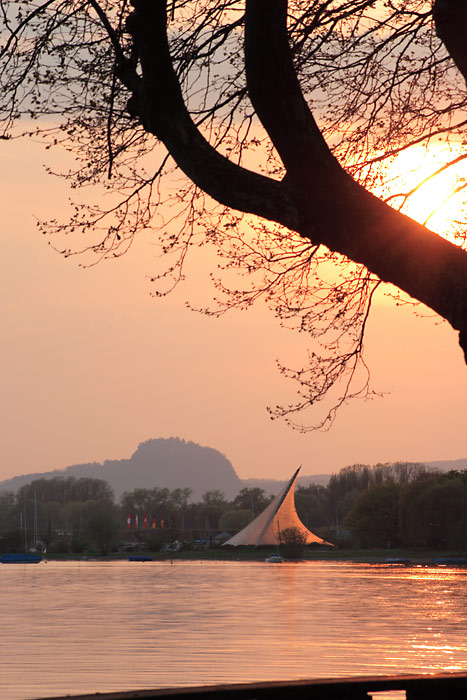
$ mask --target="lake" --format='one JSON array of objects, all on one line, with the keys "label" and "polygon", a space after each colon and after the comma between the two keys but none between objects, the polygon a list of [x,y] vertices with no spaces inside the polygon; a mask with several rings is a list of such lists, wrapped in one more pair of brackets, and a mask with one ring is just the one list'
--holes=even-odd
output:
[{"label": "lake", "polygon": [[333,562],[311,562],[272,564],[261,562],[99,562],[77,561],[69,562],[43,562],[37,565],[1,565],[0,697],[13,699],[155,687],[399,673],[424,673],[467,670],[467,570],[438,567],[411,567]]}]

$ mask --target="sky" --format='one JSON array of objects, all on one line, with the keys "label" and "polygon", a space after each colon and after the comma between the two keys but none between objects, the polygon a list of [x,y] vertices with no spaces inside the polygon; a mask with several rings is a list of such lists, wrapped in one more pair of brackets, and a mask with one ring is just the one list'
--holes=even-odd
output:
[{"label": "sky", "polygon": [[[287,478],[301,464],[303,474],[331,473],[354,463],[445,460],[466,458],[465,431],[467,408],[467,370],[453,330],[430,313],[399,306],[385,297],[379,297],[368,327],[366,353],[374,388],[385,393],[384,398],[353,402],[342,409],[330,431],[302,434],[267,416],[266,405],[294,402],[295,385],[278,375],[276,359],[292,364],[306,357],[304,338],[280,328],[270,312],[260,307],[246,312],[231,312],[216,320],[187,310],[185,303],[208,276],[209,266],[205,260],[191,266],[192,280],[165,299],[152,298],[149,278],[156,264],[154,247],[149,236],[142,236],[124,257],[83,269],[77,256],[65,259],[52,249],[36,226],[36,217],[54,217],[65,211],[69,193],[64,182],[46,174],[42,165],[46,155],[40,145],[25,141],[2,142],[1,146],[2,246],[1,365],[2,369],[1,448],[0,479],[59,468],[78,463],[130,457],[140,442],[151,438],[178,437],[215,448],[227,456],[240,478]],[[49,164],[57,156],[48,152]]]}]

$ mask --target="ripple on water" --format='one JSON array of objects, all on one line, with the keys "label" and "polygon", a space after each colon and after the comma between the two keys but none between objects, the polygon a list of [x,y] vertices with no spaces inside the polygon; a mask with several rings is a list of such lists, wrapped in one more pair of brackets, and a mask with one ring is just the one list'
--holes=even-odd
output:
[{"label": "ripple on water", "polygon": [[11,700],[63,694],[231,682],[403,673],[429,673],[445,670],[464,670],[467,666],[467,571],[429,568],[405,568],[334,562],[311,562],[273,566],[260,562],[203,562],[147,563],[74,561],[0,567],[2,635],[0,641],[0,696]]}]

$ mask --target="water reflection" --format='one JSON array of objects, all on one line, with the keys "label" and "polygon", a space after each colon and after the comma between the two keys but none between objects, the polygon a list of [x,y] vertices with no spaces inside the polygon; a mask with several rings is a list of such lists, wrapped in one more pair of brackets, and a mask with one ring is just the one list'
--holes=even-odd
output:
[{"label": "water reflection", "polygon": [[0,697],[17,698],[149,687],[263,680],[464,670],[467,665],[466,574],[463,570],[311,562],[275,565],[237,562],[131,563],[54,562],[35,566],[0,566],[2,620]]}]

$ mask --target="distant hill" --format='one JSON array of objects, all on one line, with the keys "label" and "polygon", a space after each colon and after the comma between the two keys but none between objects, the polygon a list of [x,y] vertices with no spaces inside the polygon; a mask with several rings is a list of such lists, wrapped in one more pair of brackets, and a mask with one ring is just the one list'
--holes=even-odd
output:
[{"label": "distant hill", "polygon": [[132,456],[127,459],[73,465],[61,470],[23,475],[0,482],[0,490],[15,490],[37,478],[52,478],[60,476],[91,477],[103,479],[109,483],[118,499],[124,491],[139,488],[165,487],[170,489],[188,487],[193,490],[193,499],[198,501],[207,490],[220,490],[229,498],[235,497],[243,485],[229,460],[218,450],[176,438],[160,439],[148,440],[140,444]]},{"label": "distant hill", "polygon": [[[234,498],[242,488],[261,488],[268,494],[277,494],[288,480],[262,479],[258,478],[240,479],[229,460],[219,451],[177,438],[159,438],[141,442],[131,458],[73,465],[60,470],[22,475],[0,482],[0,491],[9,490],[14,491],[36,479],[72,476],[101,478],[109,483],[118,499],[124,491],[139,488],[166,487],[171,489],[188,487],[193,490],[193,500],[199,500],[207,490],[221,490],[229,500]],[[462,459],[422,462],[429,467],[435,467],[443,471],[467,469],[467,458]],[[313,483],[326,486],[332,474],[318,474],[298,477],[297,484],[303,486]]]},{"label": "distant hill", "polygon": [[[261,488],[268,494],[272,494],[276,495],[285,484],[287,480],[260,479],[258,478],[242,479],[242,488]],[[432,468],[436,468],[442,471],[459,470],[467,470],[467,458],[464,459],[421,462],[420,463]],[[312,483],[324,486],[328,484],[332,473],[326,474],[318,474],[298,477],[297,482],[297,486],[307,486]],[[336,469],[334,473],[338,473],[340,469]]]},{"label": "distant hill", "polygon": [[[268,495],[272,494],[276,495],[287,482],[287,480],[261,479],[256,478],[242,479],[242,488],[262,488]],[[299,476],[296,482],[298,486],[307,486],[312,483],[320,485],[326,486],[332,474],[315,474],[317,475]],[[290,478],[293,472],[291,471]]]},{"label": "distant hill", "polygon": [[435,467],[443,471],[458,470],[458,471],[467,470],[467,457],[462,459],[452,460],[445,460],[425,462],[422,463],[430,467]]}]

